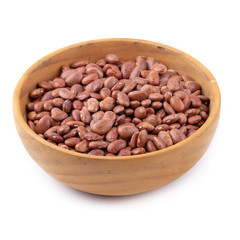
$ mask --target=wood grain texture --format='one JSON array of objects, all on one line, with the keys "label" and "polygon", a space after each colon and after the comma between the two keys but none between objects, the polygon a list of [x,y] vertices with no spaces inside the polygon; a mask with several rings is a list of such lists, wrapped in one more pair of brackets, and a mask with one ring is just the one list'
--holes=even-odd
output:
[{"label": "wood grain texture", "polygon": [[[20,137],[26,149],[31,156],[38,164],[42,168],[56,179],[73,188],[90,193],[104,195],[127,195],[139,193],[151,190],[166,184],[174,180],[183,174],[193,166],[201,157],[207,149],[211,141],[218,123],[220,112],[220,93],[216,80],[206,67],[190,56],[183,52],[165,45],[148,41],[133,39],[104,39],[80,43],[69,46],[56,51],[44,57],[30,67],[24,74],[18,83],[13,96],[13,108],[15,123]],[[26,114],[25,105],[29,100],[28,96],[31,90],[35,88],[38,82],[51,79],[58,75],[60,67],[65,64],[71,64],[77,60],[86,59],[90,61],[95,61],[100,58],[102,58],[108,53],[116,53],[121,58],[125,60],[134,59],[137,55],[147,56],[152,56],[169,67],[174,69],[181,74],[187,74],[194,78],[202,87],[203,93],[210,98],[210,111],[209,118],[201,128],[191,136],[185,140],[168,148],[158,151],[137,156],[115,157],[106,157],[94,156],[73,152],[56,146],[42,139],[29,128],[26,122]]]}]

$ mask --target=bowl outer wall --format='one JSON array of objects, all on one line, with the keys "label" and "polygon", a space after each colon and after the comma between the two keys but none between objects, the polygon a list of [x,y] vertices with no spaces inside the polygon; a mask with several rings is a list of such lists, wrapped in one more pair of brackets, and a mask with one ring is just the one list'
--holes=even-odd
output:
[{"label": "bowl outer wall", "polygon": [[[13,98],[13,107],[15,123],[20,137],[26,149],[33,159],[47,172],[58,180],[71,187],[90,193],[105,195],[129,195],[147,191],[169,183],[184,173],[194,165],[201,157],[208,148],[217,126],[220,113],[220,93],[216,80],[207,68],[186,53],[165,45],[148,41],[133,39],[102,39],[75,44],[56,51],[44,57],[31,66],[24,74],[20,80],[15,90]],[[88,58],[91,62],[101,57],[110,52],[114,52],[124,59],[130,59],[139,55],[152,56],[178,71],[181,74],[187,73],[200,83],[204,92],[211,100],[209,117],[205,124],[196,132],[192,136],[181,142],[170,147],[156,152],[127,157],[106,157],[92,156],[73,152],[63,149],[52,144],[41,138],[30,129],[26,122],[26,115],[25,106],[28,100],[28,94],[35,87],[37,82],[44,80],[49,80],[58,74],[60,65],[69,64],[79,59]]]}]

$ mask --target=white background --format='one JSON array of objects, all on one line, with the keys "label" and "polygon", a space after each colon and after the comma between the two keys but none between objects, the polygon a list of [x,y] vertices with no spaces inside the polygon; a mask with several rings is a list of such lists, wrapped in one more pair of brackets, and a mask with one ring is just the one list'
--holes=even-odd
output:
[{"label": "white background", "polygon": [[[0,239],[6,240],[13,239],[36,240],[41,239],[105,239],[165,239],[195,239],[240,239],[240,182],[239,131],[240,49],[239,25],[240,19],[238,1],[185,1],[123,1],[30,1],[22,0],[20,1],[1,1],[0,10],[1,37],[0,52],[1,79],[0,98],[1,129],[0,134],[1,157],[0,174]],[[100,197],[76,191],[66,187],[49,176],[30,158],[20,141],[13,122],[12,109],[12,95],[19,78],[30,65],[45,55],[64,46],[87,40],[114,37],[136,38],[155,41],[172,46],[188,53],[204,64],[213,74],[217,80],[221,91],[222,101],[221,118],[214,138],[207,152],[191,170],[174,182],[159,189],[146,193],[128,197]]]}]

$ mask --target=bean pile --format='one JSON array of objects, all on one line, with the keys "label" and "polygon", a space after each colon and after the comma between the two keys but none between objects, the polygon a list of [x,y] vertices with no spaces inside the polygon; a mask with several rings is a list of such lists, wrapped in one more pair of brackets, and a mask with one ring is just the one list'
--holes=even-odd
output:
[{"label": "bean pile", "polygon": [[140,154],[163,149],[179,142],[192,135],[198,128],[202,126],[208,117],[209,98],[201,94],[201,86],[188,75],[180,76],[174,69],[169,69],[163,64],[150,57],[137,56],[135,60],[127,61],[120,60],[116,54],[107,54],[104,59],[100,59],[95,63],[89,63],[86,59],[74,63],[70,66],[62,66],[60,76],[50,81],[39,82],[37,88],[30,93],[30,101],[27,105],[27,115],[29,127],[44,139],[63,148],[82,153],[103,156],[124,156]]}]

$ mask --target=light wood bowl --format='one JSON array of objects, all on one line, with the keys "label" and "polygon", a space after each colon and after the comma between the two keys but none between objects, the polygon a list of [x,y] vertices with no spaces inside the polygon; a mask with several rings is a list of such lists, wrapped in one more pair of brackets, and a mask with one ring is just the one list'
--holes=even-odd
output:
[{"label": "light wood bowl", "polygon": [[[220,112],[220,92],[216,81],[214,77],[206,67],[189,55],[181,51],[165,45],[148,41],[133,39],[104,39],[80,43],[69,46],[56,51],[44,57],[32,65],[24,74],[18,83],[15,90],[13,98],[13,108],[16,127],[22,142],[30,155],[37,163],[42,168],[52,176],[66,185],[76,189],[90,193],[102,195],[128,195],[140,193],[154,189],[173,181],[195,165],[207,149],[211,141],[218,123]],[[29,94],[31,90],[35,88],[37,83],[44,80],[49,80],[57,76],[62,65],[69,64],[81,59],[86,59],[93,62],[103,57],[108,53],[116,53],[121,58],[125,60],[133,59],[137,56],[141,55],[146,57],[151,56],[157,60],[176,70],[181,74],[187,74],[194,78],[202,87],[203,93],[210,98],[210,112],[209,117],[203,126],[191,136],[185,140],[170,147],[159,151],[140,155],[121,157],[108,157],[94,156],[73,152],[54,145],[41,138],[30,129],[26,122],[26,104],[29,100]]]}]

